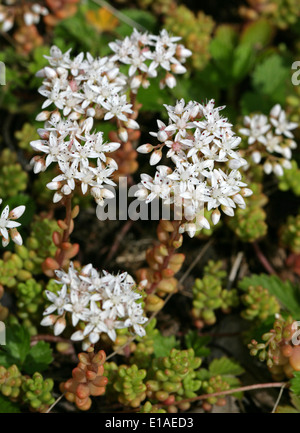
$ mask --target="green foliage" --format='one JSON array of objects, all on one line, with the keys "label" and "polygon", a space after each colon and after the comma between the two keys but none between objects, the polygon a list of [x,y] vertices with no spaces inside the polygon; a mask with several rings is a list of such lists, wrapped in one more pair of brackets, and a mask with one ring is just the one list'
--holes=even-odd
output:
[{"label": "green foliage", "polygon": [[[286,95],[287,88],[287,84],[290,84],[290,64],[285,64],[283,58],[278,54],[273,54],[270,56],[265,58],[262,62],[258,64],[254,70],[252,77],[254,89],[259,93],[267,96],[274,102],[284,104]],[[273,72],[276,71],[276,74]]]},{"label": "green foliage", "polygon": [[38,341],[35,345],[31,347],[27,355],[24,363],[23,368],[26,373],[31,374],[37,371],[41,372],[42,371],[46,370],[53,360],[52,353],[49,343],[42,341]]},{"label": "green foliage", "polygon": [[0,196],[2,199],[6,199],[10,197],[15,196],[20,192],[25,190],[27,187],[28,178],[28,174],[23,169],[21,165],[17,161],[17,153],[13,152],[7,148],[2,151],[0,155]]},{"label": "green foliage", "polygon": [[36,371],[44,371],[52,361],[52,352],[49,344],[41,341],[34,346],[30,347],[30,335],[27,329],[24,326],[16,325],[10,325],[7,330],[6,335],[7,344],[0,353],[0,365],[7,368],[14,364],[25,372],[30,374]]},{"label": "green foliage", "polygon": [[4,397],[8,397],[13,399],[17,399],[20,395],[22,382],[22,376],[17,366],[13,364],[6,369],[4,366],[0,365],[0,391]]},{"label": "green foliage", "polygon": [[[299,291],[296,286],[292,285],[290,281],[282,281],[278,276],[272,275],[261,274],[259,275],[254,275],[245,278],[239,283],[239,287],[243,290],[247,291],[250,286],[256,287],[260,286],[268,291],[270,295],[275,296],[282,306],[284,308],[297,320],[300,316],[300,302]],[[272,301],[272,302],[274,306],[274,301]]]},{"label": "green foliage", "polygon": [[[44,288],[42,284],[38,283],[37,281],[31,278],[26,281],[27,282],[19,283],[16,288],[17,306],[18,309],[17,314],[21,319],[25,320],[29,320],[31,324],[31,322],[35,321],[39,322],[42,312],[42,308],[44,304],[43,293]],[[30,333],[33,334],[37,333],[35,327],[33,327]]]},{"label": "green foliage", "polygon": [[147,378],[147,394],[150,399],[154,399],[164,403],[171,395],[175,395],[175,399],[179,401],[186,398],[192,398],[196,396],[196,391],[198,391],[201,385],[201,381],[198,380],[196,372],[201,364],[201,359],[195,356],[193,349],[183,350],[178,350],[173,348],[168,356],[154,359],[152,363],[152,368],[149,370]]},{"label": "green foliage", "polygon": [[283,176],[280,177],[278,186],[280,190],[284,191],[291,190],[296,196],[300,196],[300,170],[298,167],[297,162],[293,160],[292,162],[291,160],[292,167],[289,169],[284,169],[283,172],[284,170]]},{"label": "green foliage", "polygon": [[[23,262],[19,255],[6,251],[3,256],[0,260],[0,283],[5,287],[11,288],[15,286],[18,280],[21,280],[23,276],[22,271],[23,266]],[[30,278],[30,273],[29,276]]]},{"label": "green foliage", "polygon": [[175,336],[165,337],[160,334],[157,334],[154,339],[154,354],[156,358],[167,356],[172,349],[178,347]]},{"label": "green foliage", "polygon": [[[122,9],[122,13],[134,21],[137,22],[151,33],[152,32],[156,32],[157,26],[157,22],[154,16],[150,13],[146,11],[137,9]],[[122,37],[129,36],[132,32],[132,27],[127,24],[123,22],[117,28],[118,35]]]},{"label": "green foliage", "polygon": [[24,123],[21,130],[15,132],[15,136],[18,141],[18,144],[20,148],[30,153],[34,152],[31,146],[30,147],[30,142],[39,139],[39,137],[37,133],[37,130],[36,125],[35,125],[28,122]]},{"label": "green foliage", "polygon": [[137,413],[166,413],[166,410],[162,409],[163,408],[158,408],[154,405],[153,405],[148,401],[143,405],[141,406],[139,412]]},{"label": "green foliage", "polygon": [[226,274],[221,268],[223,262],[218,262],[216,263],[210,262],[208,266],[204,270],[204,275],[202,279],[197,278],[193,287],[193,304],[192,315],[195,321],[200,325],[199,321],[204,324],[209,325],[213,325],[216,321],[215,310],[221,309],[224,312],[228,312],[232,307],[236,307],[239,302],[236,289],[233,289],[229,291],[222,288],[223,280]]},{"label": "green foliage", "polygon": [[22,385],[23,399],[24,403],[28,404],[33,411],[42,412],[46,411],[48,408],[55,400],[51,393],[53,388],[54,384],[53,380],[49,378],[44,380],[40,373],[37,372],[33,374],[32,378],[28,377],[24,377]]},{"label": "green foliage", "polygon": [[78,9],[77,13],[73,16],[61,21],[55,26],[54,33],[54,42],[62,51],[66,51],[72,47],[75,52],[88,51],[93,55],[99,55],[101,49],[101,55],[103,56],[107,54],[107,41],[98,35],[95,29],[87,22],[85,14],[87,10],[87,6],[81,5]]},{"label": "green foliage", "polygon": [[269,21],[263,18],[261,18],[255,21],[254,21],[245,27],[241,35],[240,42],[244,44],[250,45],[256,49],[260,49],[265,47],[271,42],[274,31]]},{"label": "green foliage", "polygon": [[12,402],[0,395],[0,413],[19,413],[21,412],[18,405]]},{"label": "green foliage", "polygon": [[196,15],[184,5],[181,5],[169,12],[165,22],[165,28],[172,33],[181,36],[183,44],[185,44],[188,49],[192,50],[193,53],[191,61],[195,69],[202,70],[207,65],[210,58],[209,48],[209,44],[211,40],[211,35],[215,24],[212,18],[206,15],[201,11]]},{"label": "green foliage", "polygon": [[244,373],[244,369],[234,360],[229,358],[223,357],[222,358],[216,359],[215,359],[210,363],[209,367],[209,371],[211,375],[220,374],[218,375],[227,376],[238,376]]},{"label": "green foliage", "polygon": [[294,371],[294,377],[291,379],[290,384],[290,388],[293,393],[298,397],[300,397],[300,372],[298,371]]},{"label": "green foliage", "polygon": [[249,188],[254,192],[251,196],[247,198],[247,205],[245,209],[238,208],[235,212],[234,216],[227,219],[227,224],[243,242],[253,242],[265,236],[267,232],[266,213],[263,208],[268,201],[267,196],[262,193],[262,185],[257,183],[250,183]]},{"label": "green foliage", "polygon": [[281,227],[280,232],[280,240],[283,246],[288,247],[290,251],[296,254],[300,254],[300,214],[295,216],[289,215],[285,225]]},{"label": "green foliage", "polygon": [[300,413],[300,398],[294,394],[291,393],[290,397],[292,402],[293,406],[285,405],[283,406],[281,405],[277,407],[276,413]]},{"label": "green foliage", "polygon": [[[246,293],[241,296],[242,303],[245,305],[246,309],[242,310],[241,316],[247,320],[252,320],[257,319],[260,321],[265,321],[268,317],[273,316],[280,311],[280,305],[276,297],[270,294],[267,288],[260,285],[254,285],[252,284],[247,287],[243,280],[239,283],[239,287],[244,289]],[[247,281],[249,284],[249,277]]]},{"label": "green foliage", "polygon": [[[160,339],[160,334],[156,326],[156,319],[154,318],[149,322],[145,328],[147,334],[143,337],[137,337],[136,340],[137,344],[132,357],[130,359],[130,363],[136,364],[140,368],[147,368],[150,366],[153,355],[158,356],[163,356],[156,354],[163,350],[163,343],[168,339],[164,338],[162,342]],[[171,348],[175,346],[175,343]]]},{"label": "green foliage", "polygon": [[[235,361],[231,359],[225,357],[221,357],[212,361],[207,369],[200,369],[198,373],[197,372],[197,377],[202,381],[202,385],[201,389],[204,394],[210,394],[236,388],[240,386],[240,381],[236,376],[242,375],[244,373],[244,369]],[[210,404],[214,404],[218,403],[223,400],[223,396],[220,397],[209,397],[206,401]],[[243,394],[239,393],[235,393],[235,398],[241,398]]]},{"label": "green foliage", "polygon": [[117,375],[114,383],[114,387],[118,394],[118,398],[119,402],[127,406],[130,406],[134,408],[139,407],[141,402],[146,398],[146,386],[143,381],[146,376],[146,370],[140,369],[134,364],[132,366],[122,365],[118,367]]},{"label": "green foliage", "polygon": [[211,337],[207,336],[199,336],[197,331],[195,331],[189,330],[189,331],[185,336],[184,340],[187,348],[191,348],[195,351],[195,356],[200,357],[205,357],[209,355],[210,354],[210,350],[207,346],[211,340]]}]

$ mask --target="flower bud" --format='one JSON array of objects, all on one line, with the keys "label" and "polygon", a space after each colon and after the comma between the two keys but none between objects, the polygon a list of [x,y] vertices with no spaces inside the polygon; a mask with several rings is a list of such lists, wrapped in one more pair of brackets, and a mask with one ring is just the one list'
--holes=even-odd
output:
[{"label": "flower bud", "polygon": [[172,72],[176,73],[177,74],[182,74],[186,72],[186,69],[182,64],[178,63],[179,64],[175,63],[177,64],[172,64],[171,67]]},{"label": "flower bud", "polygon": [[150,153],[153,149],[153,146],[151,144],[147,143],[147,144],[142,145],[137,148],[137,152],[144,154]]},{"label": "flower bud", "polygon": [[162,156],[162,152],[159,148],[158,150],[156,150],[151,154],[150,161],[150,165],[155,165],[161,160]]},{"label": "flower bud", "polygon": [[217,209],[216,209],[212,212],[211,217],[211,219],[214,225],[215,225],[219,222],[221,215],[220,211]]}]

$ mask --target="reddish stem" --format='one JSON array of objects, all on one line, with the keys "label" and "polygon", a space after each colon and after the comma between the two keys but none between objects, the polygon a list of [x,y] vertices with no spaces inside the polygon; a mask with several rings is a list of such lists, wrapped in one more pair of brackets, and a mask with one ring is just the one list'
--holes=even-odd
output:
[{"label": "reddish stem", "polygon": [[253,247],[259,260],[267,272],[272,275],[272,274],[276,275],[276,272],[271,265],[268,260],[262,252],[257,242],[253,242]]},{"label": "reddish stem", "polygon": [[[228,390],[224,391],[221,391],[209,394],[203,394],[199,396],[174,402],[172,405],[178,405],[182,403],[209,399],[207,398],[229,395],[236,393],[254,390],[272,388],[280,388],[284,386],[286,386],[287,382],[275,382],[273,383],[255,384]],[[167,405],[160,404],[159,407],[165,406]]]}]

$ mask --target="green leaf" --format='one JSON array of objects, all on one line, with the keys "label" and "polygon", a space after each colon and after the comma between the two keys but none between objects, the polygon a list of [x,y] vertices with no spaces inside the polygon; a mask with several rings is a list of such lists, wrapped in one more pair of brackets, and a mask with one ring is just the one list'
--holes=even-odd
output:
[{"label": "green leaf", "polygon": [[13,403],[7,398],[3,397],[5,396],[0,395],[0,413],[21,413],[19,406],[17,404]]},{"label": "green leaf", "polygon": [[230,359],[226,357],[222,357],[218,359],[214,359],[209,366],[209,371],[213,376],[216,375],[221,375],[228,376],[226,375],[235,376],[240,375],[244,373],[244,369],[234,360]]},{"label": "green leaf", "polygon": [[286,405],[282,406],[278,406],[276,413],[300,413],[300,397],[299,397],[292,393],[290,393],[291,402],[293,405],[294,406]]},{"label": "green leaf", "polygon": [[167,89],[160,90],[159,85],[159,78],[151,80],[150,87],[146,89],[142,88],[139,89],[138,97],[138,101],[142,103],[141,111],[161,112],[161,111],[165,112],[166,111],[163,104],[171,104],[173,100],[170,95]]},{"label": "green leaf", "polygon": [[200,357],[205,357],[209,355],[210,353],[210,349],[205,346],[211,341],[211,337],[207,336],[202,336],[202,337],[198,335],[197,331],[194,331],[190,330],[185,336],[185,343],[187,348],[191,348],[195,351],[195,356]]},{"label": "green leaf", "polygon": [[287,405],[283,406],[278,406],[276,410],[276,413],[300,413],[299,411],[291,406]]},{"label": "green leaf", "polygon": [[241,44],[247,44],[251,45],[255,49],[260,49],[264,47],[269,44],[272,38],[274,31],[269,21],[265,19],[261,18],[253,22],[246,26],[241,36],[240,40]]},{"label": "green leaf", "polygon": [[259,111],[260,112],[265,113],[269,113],[270,109],[274,106],[274,101],[269,98],[268,96],[260,94],[259,92],[249,91],[250,92],[245,92],[242,96],[240,102],[242,112],[240,113],[243,115],[248,115],[251,113]]},{"label": "green leaf", "polygon": [[294,376],[290,381],[291,386],[290,387],[291,390],[296,396],[300,396],[300,371],[295,371],[294,374]]},{"label": "green leaf", "polygon": [[293,286],[291,282],[287,281],[283,282],[280,278],[274,275],[269,276],[265,274],[258,275],[254,275],[245,278],[239,282],[239,288],[246,291],[249,286],[262,286],[268,290],[270,294],[275,296],[285,309],[297,320],[300,316],[300,292],[298,287]]},{"label": "green leaf", "polygon": [[37,344],[30,348],[30,350],[25,360],[23,367],[24,371],[29,374],[32,374],[36,372],[41,372],[47,369],[48,365],[52,362],[53,359],[50,344],[40,340]]},{"label": "green leaf", "polygon": [[[232,389],[239,388],[241,385],[241,383],[239,379],[235,377],[231,376],[226,376],[225,374],[226,382],[230,385],[230,389]],[[232,394],[235,398],[240,399],[242,399],[244,394],[243,392],[237,392]]]},{"label": "green leaf", "polygon": [[290,395],[291,399],[291,401],[293,405],[298,411],[299,413],[300,411],[300,396],[296,396],[296,395],[291,393]]},{"label": "green leaf", "polygon": [[171,350],[174,348],[178,347],[178,341],[177,343],[175,336],[165,337],[160,334],[159,334],[154,337],[154,355],[156,358],[160,357],[169,356]]},{"label": "green leaf", "polygon": [[208,370],[204,368],[201,369],[196,372],[196,375],[197,379],[202,381],[209,380],[212,376]]},{"label": "green leaf", "polygon": [[[141,10],[135,9],[122,9],[121,12],[132,20],[144,27],[148,32],[156,33],[157,21],[154,15],[149,12]],[[123,22],[117,29],[118,34],[123,37],[131,35],[132,31],[132,26]]]},{"label": "green leaf", "polygon": [[285,90],[287,85],[290,81],[290,68],[285,65],[282,58],[277,54],[273,54],[266,58],[260,63],[258,64],[253,72],[252,79],[253,85],[256,91],[260,93],[266,94],[270,96],[275,100],[280,100],[280,103],[285,96]]},{"label": "green leaf", "polygon": [[2,347],[4,350],[0,352],[0,364],[4,366],[4,367],[8,367],[13,364],[20,366],[24,363],[26,357],[30,350],[30,336],[28,331],[23,327],[19,325],[12,325],[7,328],[6,333],[6,345]]},{"label": "green leaf", "polygon": [[240,80],[245,77],[253,65],[255,56],[252,46],[249,44],[240,44],[235,50],[234,52],[232,68],[232,75],[236,80]]}]

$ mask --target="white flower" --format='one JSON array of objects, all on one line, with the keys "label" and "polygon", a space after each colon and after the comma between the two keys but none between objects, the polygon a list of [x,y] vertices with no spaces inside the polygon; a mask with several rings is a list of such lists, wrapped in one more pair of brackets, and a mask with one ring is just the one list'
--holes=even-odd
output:
[{"label": "white flower", "polygon": [[[278,176],[282,176],[283,172],[283,168],[290,168],[291,165],[289,161],[292,157],[292,149],[296,149],[297,145],[293,138],[292,130],[298,127],[297,123],[288,121],[286,113],[278,103],[271,110],[269,116],[257,114],[251,117],[246,115],[243,122],[249,128],[241,128],[240,132],[248,137],[248,149],[245,150],[245,154],[250,156],[255,165],[262,163],[264,172],[267,174],[273,173]],[[245,163],[244,169],[249,169],[250,165]]]},{"label": "white flower", "polygon": [[53,312],[57,310],[57,315],[62,315],[64,310],[65,305],[69,302],[69,297],[67,294],[67,286],[63,285],[62,289],[55,294],[55,293],[49,291],[45,291],[45,293],[48,299],[51,303],[52,304],[48,307],[47,307],[43,314],[46,315],[52,314]]},{"label": "white flower", "polygon": [[241,139],[235,135],[230,124],[227,119],[222,117],[220,111],[225,107],[216,107],[213,99],[203,105],[191,100],[187,105],[183,99],[174,106],[166,106],[169,118],[169,125],[158,120],[158,133],[150,132],[160,142],[155,146],[147,144],[140,147],[142,152],[149,153],[154,150],[150,158],[150,165],[156,164],[163,155],[163,149],[167,147],[166,157],[171,159],[170,165],[156,166],[156,173],[153,178],[148,174],[141,174],[141,182],[135,195],[140,200],[145,200],[147,204],[157,197],[162,198],[164,204],[173,204],[177,208],[181,208],[188,223],[182,225],[181,230],[187,231],[191,237],[199,230],[203,228],[209,228],[209,223],[203,215],[204,209],[213,210],[212,215],[213,225],[218,223],[220,216],[219,208],[226,214],[232,216],[236,207],[245,208],[245,202],[241,194],[242,188],[247,185],[241,181],[241,175],[238,169],[247,163],[238,150]]},{"label": "white flower", "polygon": [[[87,343],[94,344],[100,339],[102,333],[107,334],[111,340],[115,341],[117,335],[115,330],[123,328],[130,327],[141,336],[143,332],[141,325],[147,321],[142,308],[138,301],[142,297],[140,291],[142,284],[136,288],[133,278],[125,272],[115,276],[105,271],[101,274],[90,264],[77,271],[71,261],[68,272],[62,270],[56,271],[56,282],[62,285],[62,289],[55,293],[46,291],[46,295],[52,304],[44,312],[45,316],[41,323],[42,326],[54,325],[54,332],[58,335],[64,330],[70,318],[70,326],[75,328],[79,322],[85,325],[83,330],[76,330],[70,338],[75,341],[82,341],[85,347]],[[52,314],[57,310],[58,317]]]},{"label": "white flower", "polygon": [[268,122],[267,116],[263,115],[254,115],[251,119],[248,115],[244,117],[244,124],[249,128],[243,128],[239,130],[240,133],[249,137],[248,140],[248,144],[251,145],[257,141],[265,145],[267,141],[265,134],[270,130],[271,126]]},{"label": "white flower", "polygon": [[[12,241],[18,245],[22,245],[23,241],[21,236],[15,227],[19,227],[21,224],[15,220],[22,216],[26,208],[24,205],[19,206],[9,212],[9,208],[8,204],[3,210],[0,217],[0,235],[2,238],[2,243],[3,247],[7,246],[9,242],[9,238],[11,237]],[[2,203],[2,199],[0,199],[0,204]]]},{"label": "white flower", "polygon": [[271,123],[275,126],[275,133],[278,135],[284,134],[283,135],[289,138],[293,138],[294,136],[290,131],[298,127],[298,123],[294,122],[288,122],[287,120],[285,111],[283,110],[279,104],[276,104],[272,109],[270,115],[270,119]]}]

